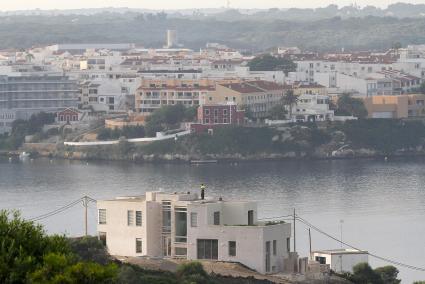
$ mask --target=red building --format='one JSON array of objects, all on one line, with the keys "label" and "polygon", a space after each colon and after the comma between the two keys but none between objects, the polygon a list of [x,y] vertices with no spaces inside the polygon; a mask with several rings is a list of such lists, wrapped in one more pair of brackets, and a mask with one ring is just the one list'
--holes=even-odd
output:
[{"label": "red building", "polygon": [[67,108],[63,110],[56,113],[56,121],[60,123],[62,122],[71,123],[80,121],[82,114],[81,112],[75,109],[71,108]]},{"label": "red building", "polygon": [[240,125],[244,124],[245,118],[245,112],[242,110],[238,110],[236,104],[232,103],[227,104],[202,105],[198,109],[197,119],[198,119],[197,123],[193,123],[191,126],[192,131],[196,132],[200,132],[220,126],[229,125]]}]

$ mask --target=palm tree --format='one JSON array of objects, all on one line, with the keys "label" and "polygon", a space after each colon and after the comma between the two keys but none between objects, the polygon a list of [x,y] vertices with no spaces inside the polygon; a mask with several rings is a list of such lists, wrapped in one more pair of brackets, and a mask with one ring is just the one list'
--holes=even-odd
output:
[{"label": "palm tree", "polygon": [[287,90],[284,95],[282,99],[284,105],[288,106],[289,108],[289,118],[293,117],[292,116],[292,110],[293,106],[297,104],[298,100],[298,96],[295,95],[293,90],[291,89],[292,90]]}]

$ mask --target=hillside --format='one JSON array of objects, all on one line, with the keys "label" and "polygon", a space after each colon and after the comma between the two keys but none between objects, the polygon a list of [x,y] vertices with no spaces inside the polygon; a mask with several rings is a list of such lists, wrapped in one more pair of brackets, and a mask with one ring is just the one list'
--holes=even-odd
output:
[{"label": "hillside", "polygon": [[[279,11],[258,12],[253,15],[231,15],[240,12],[229,10],[227,18],[220,14],[198,17],[179,16],[162,13],[156,14],[142,14],[133,12],[119,13],[101,13],[93,15],[12,15],[0,16],[0,35],[3,40],[0,43],[0,48],[28,48],[32,46],[53,44],[57,43],[96,42],[130,42],[149,47],[161,47],[165,41],[165,31],[170,28],[177,29],[179,33],[179,40],[187,47],[196,49],[202,47],[208,42],[218,42],[249,51],[258,51],[279,45],[296,46],[308,50],[320,51],[339,50],[343,47],[347,50],[361,50],[370,49],[383,50],[391,47],[394,43],[399,42],[403,45],[425,43],[425,17],[405,18],[372,16],[347,18],[339,16],[318,19],[311,21],[297,21]],[[307,19],[307,15],[298,17],[298,19]],[[257,13],[263,13],[261,17]],[[231,16],[232,20],[227,20]]]}]

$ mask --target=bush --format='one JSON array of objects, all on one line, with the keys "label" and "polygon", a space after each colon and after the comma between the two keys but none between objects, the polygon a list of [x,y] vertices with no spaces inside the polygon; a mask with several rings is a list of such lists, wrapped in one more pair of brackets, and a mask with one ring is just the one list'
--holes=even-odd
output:
[{"label": "bush", "polygon": [[177,269],[176,273],[177,277],[182,283],[193,284],[204,284],[213,283],[213,282],[203,268],[202,264],[199,262],[188,262],[190,263],[185,263],[178,266]]}]

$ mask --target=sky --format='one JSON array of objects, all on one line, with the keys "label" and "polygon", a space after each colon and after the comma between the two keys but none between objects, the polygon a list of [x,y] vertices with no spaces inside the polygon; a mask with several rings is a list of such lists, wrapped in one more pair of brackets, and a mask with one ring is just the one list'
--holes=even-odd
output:
[{"label": "sky", "polygon": [[[212,1],[198,0],[0,0],[0,10],[4,11],[17,10],[48,9],[69,9],[90,8],[113,7],[120,7],[139,8],[165,10],[170,9],[205,8],[213,8],[222,7],[227,5],[227,0],[216,0]],[[390,4],[398,2],[403,2],[417,4],[424,4],[425,0],[354,0],[263,0],[229,0],[231,8],[264,8],[264,9],[277,7],[278,8],[288,8],[292,7],[307,8],[323,7],[332,4],[336,4],[340,6],[350,5],[354,3],[362,7],[369,5],[385,8]]]}]

